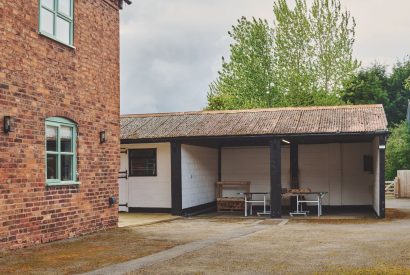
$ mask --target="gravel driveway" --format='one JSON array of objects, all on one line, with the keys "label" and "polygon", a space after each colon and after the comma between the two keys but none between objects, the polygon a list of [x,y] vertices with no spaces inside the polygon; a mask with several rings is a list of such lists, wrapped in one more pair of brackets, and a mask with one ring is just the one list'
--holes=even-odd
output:
[{"label": "gravel driveway", "polygon": [[148,225],[126,227],[90,235],[75,239],[57,242],[17,251],[0,253],[0,274],[73,274],[95,270],[92,274],[275,274],[410,274],[410,200],[387,200],[387,218],[383,220],[369,218],[348,220],[344,219],[298,220],[281,221],[276,220],[244,219],[240,217],[204,216],[185,218]]}]

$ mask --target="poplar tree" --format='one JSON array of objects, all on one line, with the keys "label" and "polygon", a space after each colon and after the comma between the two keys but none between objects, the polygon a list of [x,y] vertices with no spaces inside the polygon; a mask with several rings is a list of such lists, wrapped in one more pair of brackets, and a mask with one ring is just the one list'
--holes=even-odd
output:
[{"label": "poplar tree", "polygon": [[353,52],[355,21],[347,11],[343,11],[338,0],[314,0],[310,8],[307,5],[305,0],[295,0],[295,6],[292,10],[285,0],[279,0],[274,3],[274,11],[275,19],[274,23],[275,37],[274,49],[275,55],[275,79],[278,90],[284,93],[284,105],[291,106],[320,105],[335,105],[343,103],[340,96],[344,83],[353,76],[360,65],[358,61],[353,58]]},{"label": "poplar tree", "polygon": [[311,6],[306,5],[306,0],[295,0],[295,5],[292,9],[285,0],[276,0],[273,7],[274,17],[274,23],[272,28],[265,20],[259,19],[248,20],[242,18],[229,34],[234,41],[230,48],[230,57],[228,61],[222,60],[222,69],[219,73],[218,79],[211,84],[208,96],[208,109],[232,109],[286,106],[333,105],[342,104],[341,92],[344,84],[353,76],[360,65],[353,57],[353,51],[355,22],[348,12],[342,9],[339,0],[314,0]]},{"label": "poplar tree", "polygon": [[272,52],[273,36],[272,30],[269,26],[266,20],[256,19],[249,20],[244,17],[238,20],[238,25],[232,27],[232,31],[228,33],[234,42],[230,46],[230,56],[228,60],[222,59],[222,69],[217,80],[211,83],[208,95],[208,109],[227,109],[250,108],[267,107],[272,106],[275,98],[275,90],[273,84],[273,56]]}]

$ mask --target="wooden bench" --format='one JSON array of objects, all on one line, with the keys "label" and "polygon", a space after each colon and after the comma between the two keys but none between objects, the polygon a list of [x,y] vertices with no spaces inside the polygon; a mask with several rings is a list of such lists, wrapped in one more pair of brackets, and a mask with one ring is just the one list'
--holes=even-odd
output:
[{"label": "wooden bench", "polygon": [[217,181],[216,184],[217,210],[218,212],[223,211],[243,211],[245,208],[245,200],[243,196],[228,197],[224,197],[224,191],[236,191],[237,193],[242,192],[250,192],[250,181]]}]

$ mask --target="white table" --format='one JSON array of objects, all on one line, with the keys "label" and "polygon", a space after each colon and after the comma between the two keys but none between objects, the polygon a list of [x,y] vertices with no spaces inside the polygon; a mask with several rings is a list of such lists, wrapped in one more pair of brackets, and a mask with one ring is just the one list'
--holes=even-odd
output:
[{"label": "white table", "polygon": [[[245,202],[245,207],[244,213],[246,217],[248,214],[248,205],[250,205],[250,215],[252,215],[252,204],[255,203],[263,203],[263,212],[259,212],[257,213],[258,215],[265,214],[271,214],[269,213],[271,212],[266,210],[267,203],[267,199],[266,196],[270,193],[266,192],[240,192],[242,193],[237,193],[244,196]],[[263,195],[263,200],[255,200],[253,199],[253,195]]]},{"label": "white table", "polygon": [[[305,215],[310,211],[304,211],[302,207],[303,202],[304,203],[313,203],[317,204],[318,212],[318,216],[322,216],[322,200],[325,195],[329,193],[327,192],[294,192],[290,193],[287,193],[283,195],[286,196],[295,196],[297,200],[297,210],[289,213],[291,216],[296,215]],[[302,199],[299,197],[303,196],[307,196],[305,195],[316,195],[316,200],[312,200]]]}]

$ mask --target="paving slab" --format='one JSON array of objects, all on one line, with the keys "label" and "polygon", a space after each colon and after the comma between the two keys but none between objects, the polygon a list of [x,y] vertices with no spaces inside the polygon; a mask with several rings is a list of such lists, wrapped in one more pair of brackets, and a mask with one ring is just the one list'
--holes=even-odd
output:
[{"label": "paving slab", "polygon": [[181,217],[170,215],[172,214],[160,213],[132,213],[120,212],[119,215],[119,220],[118,227],[139,226],[147,225],[162,222],[171,221],[179,218]]}]

